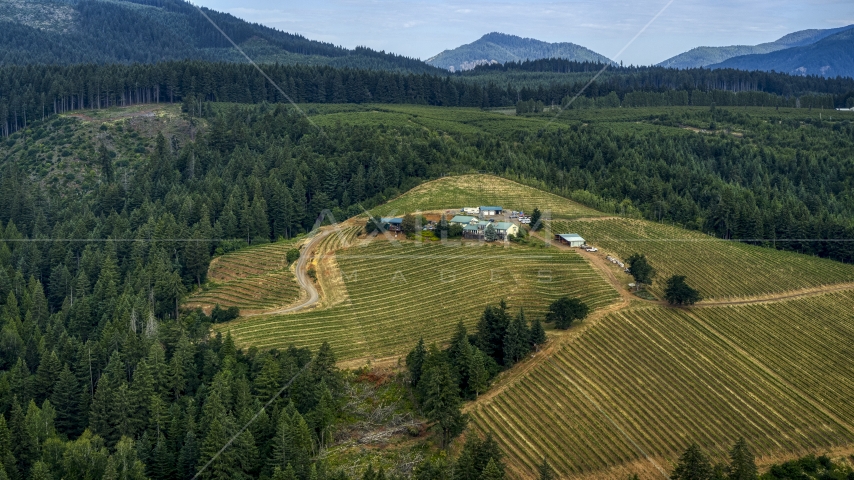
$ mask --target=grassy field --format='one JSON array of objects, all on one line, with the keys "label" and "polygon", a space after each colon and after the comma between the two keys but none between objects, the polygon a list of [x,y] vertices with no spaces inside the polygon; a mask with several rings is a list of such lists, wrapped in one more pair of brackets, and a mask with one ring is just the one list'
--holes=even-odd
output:
[{"label": "grassy field", "polygon": [[511,116],[498,112],[482,110],[478,108],[444,107],[435,107],[419,105],[395,105],[379,104],[357,105],[322,105],[309,104],[302,106],[318,126],[331,127],[337,124],[379,127],[414,128],[459,135],[493,134],[502,136],[511,135],[521,132],[537,132],[541,130],[555,130],[568,127],[564,121],[552,122],[550,118]]},{"label": "grassy field", "polygon": [[[362,104],[358,105],[304,104],[303,108],[320,127],[332,127],[338,124],[393,128],[415,128],[457,135],[496,135],[508,139],[518,134],[572,128],[608,128],[616,131],[646,134],[696,135],[697,129],[703,129],[705,134],[709,134],[710,108],[689,106],[671,107],[613,108],[551,110],[537,114],[515,115],[514,107],[486,110],[477,108],[439,107],[415,105]],[[715,134],[734,135],[747,141],[753,135],[760,135],[773,123],[789,120],[810,124],[819,121],[843,121],[852,116],[847,113],[805,109],[758,107],[718,107],[729,114],[717,120]]]},{"label": "grassy field", "polygon": [[293,273],[288,267],[286,256],[287,251],[295,246],[296,241],[284,241],[245,249],[223,255],[214,259],[211,263],[208,274],[210,280],[205,289],[189,297],[185,304],[186,308],[202,308],[207,311],[217,304],[223,307],[237,306],[244,313],[255,313],[285,306],[296,300],[301,293]]},{"label": "grassy field", "polygon": [[616,301],[617,294],[578,254],[547,249],[517,248],[477,245],[456,248],[437,244],[399,244],[377,240],[365,246],[354,246],[338,252],[336,258],[347,299],[336,306],[296,314],[250,318],[216,326],[219,331],[230,331],[240,347],[256,346],[260,348],[282,347],[292,344],[314,348],[324,341],[329,341],[340,359],[370,357],[379,358],[406,353],[422,335],[427,343],[446,341],[460,319],[470,328],[476,324],[485,305],[505,299],[514,312],[522,306],[529,317],[541,315],[550,302],[564,295],[579,296],[595,309]]},{"label": "grassy field", "polygon": [[828,449],[854,442],[854,429],[851,424],[854,395],[850,339],[854,330],[854,294],[849,293],[787,301],[779,304],[704,308],[687,311],[657,307],[636,308],[610,314],[489,402],[473,410],[473,429],[495,433],[508,457],[509,468],[518,475],[530,475],[546,455],[562,476],[583,476],[593,474],[600,478],[626,478],[630,472],[640,473],[642,478],[658,478],[689,443],[695,441],[717,460],[723,460],[730,445],[742,435],[764,463],[782,454]]},{"label": "grassy field", "polygon": [[506,179],[490,175],[464,175],[447,177],[420,185],[388,203],[373,209],[372,214],[381,215],[402,214],[417,211],[429,211],[454,209],[454,214],[462,207],[474,207],[488,205],[495,205],[514,210],[530,213],[536,207],[543,211],[550,211],[553,218],[571,218],[583,216],[602,216],[602,213],[562,197]]},{"label": "grassy field", "polygon": [[644,253],[658,273],[651,290],[660,297],[665,279],[674,274],[685,275],[690,284],[701,291],[704,297],[718,299],[758,296],[845,282],[854,282],[854,266],[824,259],[718,239],[696,232],[647,221],[621,218],[552,222],[552,233],[579,233],[588,243],[600,248],[603,254],[612,254],[624,260],[634,252]]}]

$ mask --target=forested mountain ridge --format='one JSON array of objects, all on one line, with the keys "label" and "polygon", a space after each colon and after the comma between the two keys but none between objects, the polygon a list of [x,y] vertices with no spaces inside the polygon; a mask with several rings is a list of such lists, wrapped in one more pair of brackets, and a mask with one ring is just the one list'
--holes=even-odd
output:
[{"label": "forested mountain ridge", "polygon": [[[38,0],[23,2],[16,0],[0,0],[0,65],[16,64],[143,63],[189,59],[241,62],[247,61],[214,26],[191,4],[182,0],[83,0],[68,2],[57,0]],[[214,11],[202,7],[205,13],[255,61],[286,64],[304,64],[437,73],[441,72],[418,60],[359,47],[351,50],[244,21],[231,15]]]},{"label": "forested mountain ridge", "polygon": [[797,75],[812,75],[826,77],[854,77],[854,55],[850,52],[854,51],[854,29],[850,28],[826,37],[814,43],[803,46],[794,47],[769,53],[738,56],[710,66],[708,68],[731,68],[743,70],[777,71]]},{"label": "forested mountain ridge", "polygon": [[854,24],[844,27],[829,29],[810,29],[791,33],[780,38],[775,41],[754,45],[740,45],[716,47],[697,47],[659,63],[657,66],[682,69],[689,68],[705,67],[723,62],[731,58],[739,56],[768,53],[793,47],[809,45],[817,42],[831,35],[854,28]]},{"label": "forested mountain ridge", "polygon": [[613,63],[608,58],[581,46],[568,42],[552,43],[495,32],[485,35],[476,41],[450,50],[446,50],[426,60],[428,64],[453,71],[461,71],[470,70],[480,65],[503,64],[507,62],[553,58],[559,58],[583,62]]}]

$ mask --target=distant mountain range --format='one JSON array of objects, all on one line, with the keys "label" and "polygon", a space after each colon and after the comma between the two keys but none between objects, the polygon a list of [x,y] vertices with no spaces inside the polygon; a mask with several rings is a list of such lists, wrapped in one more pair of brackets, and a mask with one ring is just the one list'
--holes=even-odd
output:
[{"label": "distant mountain range", "polygon": [[[212,61],[241,62],[247,61],[194,5],[184,0],[0,0],[0,65],[110,63],[147,63],[191,59]],[[481,65],[555,58],[583,62],[614,63],[610,59],[582,46],[567,42],[553,43],[495,32],[487,34],[474,42],[441,53],[425,61],[360,47],[349,49],[245,21],[231,15],[203,8],[203,12],[256,62],[313,65],[436,74],[469,70]],[[698,67],[774,71],[796,75],[843,76],[854,77],[854,25],[834,29],[797,31],[772,42],[752,46],[698,47],[664,61],[658,66],[682,69]]]},{"label": "distant mountain range", "polygon": [[796,75],[816,75],[826,77],[832,77],[841,76],[854,77],[854,29],[847,27],[848,29],[831,35],[813,43],[762,54],[745,55],[731,58],[719,63],[710,66],[709,68],[734,68],[742,70],[749,70],[774,71]]},{"label": "distant mountain range", "polygon": [[745,70],[775,71],[797,75],[844,76],[854,76],[854,54],[854,39],[852,35],[854,24],[844,27],[820,30],[814,29],[795,32],[787,35],[775,41],[752,46],[743,45],[719,47],[698,47],[659,63],[659,66],[682,69],[703,67],[710,68],[735,68]]},{"label": "distant mountain range", "polygon": [[[246,61],[222,34],[189,2],[178,0],[0,0],[0,64],[148,63],[161,61],[191,59],[237,62]],[[204,12],[253,59],[259,62],[277,62],[283,64],[304,64],[389,70],[402,70],[420,73],[438,73],[442,72],[418,60],[363,48],[347,49],[288,33],[205,8]]]},{"label": "distant mountain range", "polygon": [[497,63],[502,64],[507,62],[553,58],[559,58],[578,61],[587,61],[605,63],[613,63],[610,59],[584,47],[571,43],[551,43],[494,32],[485,35],[476,41],[450,50],[446,50],[426,60],[426,63],[436,67],[453,71],[461,71],[473,69],[477,66]]}]

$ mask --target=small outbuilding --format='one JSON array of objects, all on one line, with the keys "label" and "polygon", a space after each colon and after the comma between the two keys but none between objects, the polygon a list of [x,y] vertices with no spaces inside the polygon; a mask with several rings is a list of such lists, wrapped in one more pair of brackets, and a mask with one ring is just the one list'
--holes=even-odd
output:
[{"label": "small outbuilding", "polygon": [[579,234],[555,234],[555,240],[567,245],[571,247],[580,247],[585,244],[585,240]]},{"label": "small outbuilding", "polygon": [[381,220],[381,224],[383,225],[383,229],[394,232],[400,232],[402,229],[402,224],[403,218],[382,217]]},{"label": "small outbuilding", "polygon": [[490,216],[501,215],[503,212],[503,208],[499,206],[480,206],[479,209],[480,213],[484,216]]},{"label": "small outbuilding", "polygon": [[476,216],[480,214],[480,209],[477,207],[464,207],[462,210],[463,213],[467,215],[471,215]]}]

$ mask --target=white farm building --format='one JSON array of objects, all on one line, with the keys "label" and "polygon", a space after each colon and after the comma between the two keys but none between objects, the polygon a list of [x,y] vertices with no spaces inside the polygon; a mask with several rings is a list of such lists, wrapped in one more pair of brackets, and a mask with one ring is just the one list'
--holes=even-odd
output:
[{"label": "white farm building", "polygon": [[571,247],[580,247],[585,244],[585,239],[577,234],[555,234],[555,240],[568,245]]}]

